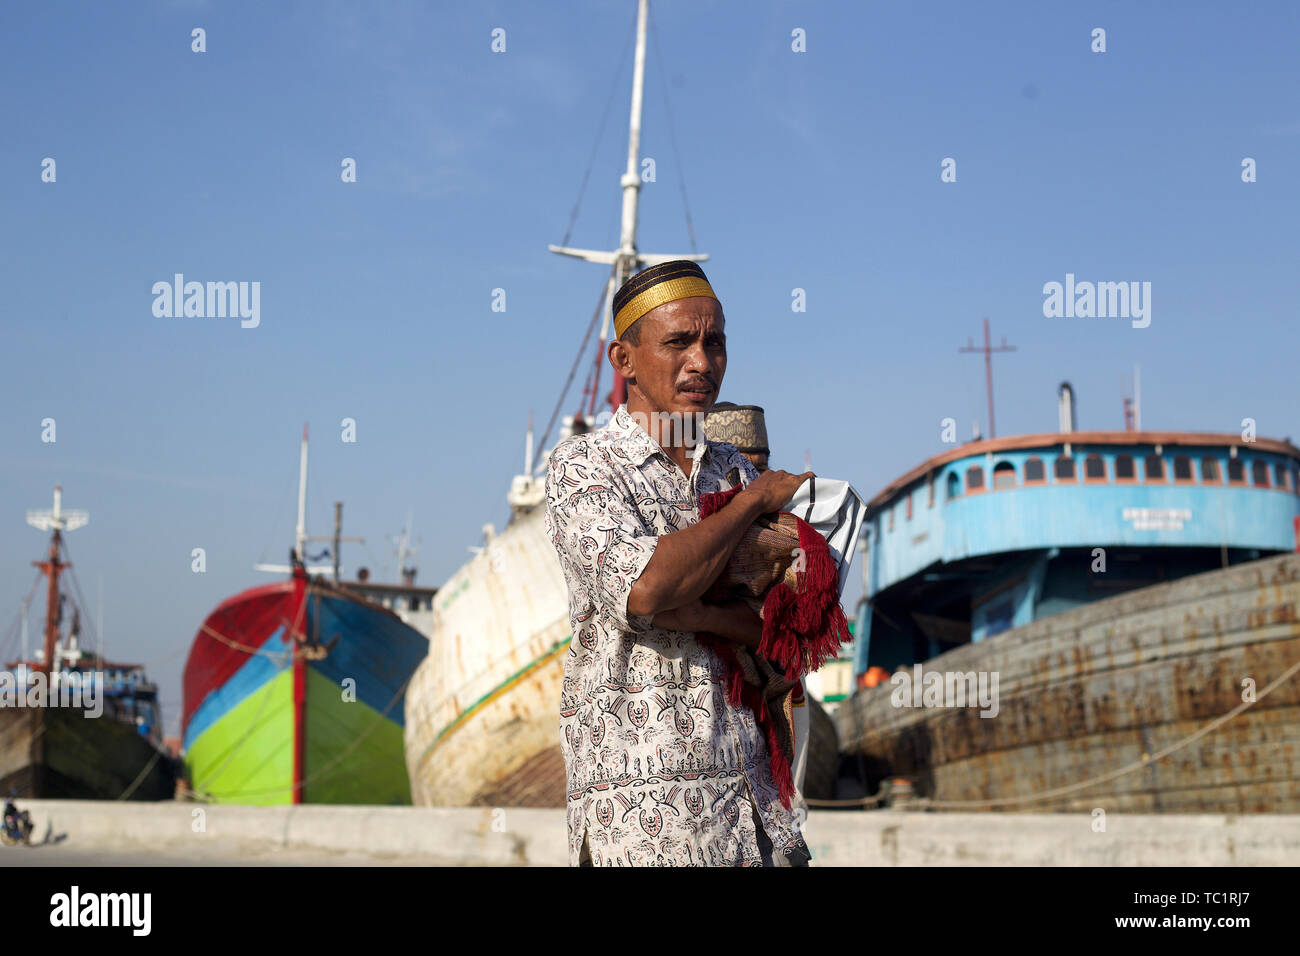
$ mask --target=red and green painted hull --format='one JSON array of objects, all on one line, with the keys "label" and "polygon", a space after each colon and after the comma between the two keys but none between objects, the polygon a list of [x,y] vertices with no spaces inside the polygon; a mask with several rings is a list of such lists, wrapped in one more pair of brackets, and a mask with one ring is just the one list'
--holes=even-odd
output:
[{"label": "red and green painted hull", "polygon": [[343,591],[300,578],[248,590],[222,603],[206,620],[195,638],[184,673],[182,733],[190,785],[202,799],[241,804],[329,803],[338,804],[410,804],[411,796],[403,749],[405,687],[427,650],[427,639],[388,611]]}]

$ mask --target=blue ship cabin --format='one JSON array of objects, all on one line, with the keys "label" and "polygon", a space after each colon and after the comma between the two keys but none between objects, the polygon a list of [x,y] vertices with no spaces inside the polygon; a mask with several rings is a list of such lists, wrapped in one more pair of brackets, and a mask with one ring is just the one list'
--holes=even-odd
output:
[{"label": "blue ship cabin", "polygon": [[1196,573],[1300,549],[1300,450],[1289,441],[1197,432],[1071,431],[974,441],[930,458],[889,485],[870,501],[863,534],[865,588],[855,627],[854,672],[859,687],[870,667],[890,671],[1088,602]]}]

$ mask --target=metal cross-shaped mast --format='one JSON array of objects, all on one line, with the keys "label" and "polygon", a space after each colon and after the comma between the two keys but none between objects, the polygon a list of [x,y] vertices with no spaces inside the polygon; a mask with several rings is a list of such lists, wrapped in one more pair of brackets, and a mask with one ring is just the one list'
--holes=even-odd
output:
[{"label": "metal cross-shaped mast", "polygon": [[[708,259],[708,254],[650,254],[638,252],[636,245],[639,188],[641,184],[639,148],[643,96],[648,0],[639,0],[636,47],[630,121],[627,169],[620,181],[623,194],[620,245],[615,251],[592,250],[548,245],[549,251],[613,267],[605,294],[606,309],[600,337],[598,357],[604,353],[612,317],[612,302],[614,293],[629,278],[641,269],[664,262],[680,259],[702,262]],[[615,377],[612,404],[621,404],[624,388],[622,377]]]},{"label": "metal cross-shaped mast", "polygon": [[47,561],[32,562],[48,577],[46,626],[44,636],[44,650],[43,659],[37,669],[51,675],[54,671],[55,653],[61,619],[61,605],[58,579],[61,571],[71,566],[69,562],[61,561],[62,532],[75,530],[86,525],[89,519],[88,511],[63,511],[61,501],[61,486],[54,486],[53,510],[29,510],[26,516],[27,524],[44,531],[52,531]]},{"label": "metal cross-shaped mast", "polygon": [[55,486],[53,494],[53,510],[27,510],[26,520],[28,524],[41,530],[70,531],[76,530],[86,525],[89,519],[88,512],[81,510],[64,511],[61,507],[61,486]]},{"label": "metal cross-shaped mast", "polygon": [[981,352],[985,355],[987,396],[989,421],[989,438],[996,437],[994,414],[993,381],[991,355],[996,352],[1015,351],[1015,346],[1007,346],[1004,335],[1001,346],[995,347],[990,347],[989,321],[986,316],[983,320],[984,342],[983,347],[976,347],[968,337],[968,346],[959,348],[959,352]]}]

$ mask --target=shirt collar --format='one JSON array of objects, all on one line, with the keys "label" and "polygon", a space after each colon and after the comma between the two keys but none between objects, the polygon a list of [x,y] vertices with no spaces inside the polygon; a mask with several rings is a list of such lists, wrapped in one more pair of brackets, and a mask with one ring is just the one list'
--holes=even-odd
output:
[{"label": "shirt collar", "polygon": [[[640,426],[627,410],[626,404],[621,404],[612,416],[608,427],[613,434],[613,440],[628,459],[638,467],[656,453],[662,454],[671,460],[658,442],[651,438],[647,431]],[[693,451],[691,458],[709,454],[710,449],[708,440],[701,440]]]}]

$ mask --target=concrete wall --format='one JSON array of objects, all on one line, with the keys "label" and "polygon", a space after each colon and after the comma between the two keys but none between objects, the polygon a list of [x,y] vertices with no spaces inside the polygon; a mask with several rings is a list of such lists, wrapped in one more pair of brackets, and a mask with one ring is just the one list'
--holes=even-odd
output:
[{"label": "concrete wall", "polygon": [[[176,849],[200,841],[233,847],[256,846],[366,853],[425,861],[432,865],[567,866],[564,816],[562,810],[530,809],[295,806],[291,807],[208,806],[184,803],[140,804],[86,801],[19,800],[20,807],[30,811],[36,826],[34,840],[61,836],[67,843],[95,847]],[[1093,818],[1086,814],[965,814],[813,811],[804,829],[817,866],[961,865],[1168,866],[1293,865],[1300,861],[1300,815],[1108,815],[1105,833],[1093,832]]]},{"label": "concrete wall", "polygon": [[1093,832],[1091,814],[986,813],[917,813],[886,811],[839,813],[823,811],[810,813],[804,833],[817,864],[840,866],[1002,866],[1179,866],[1296,865],[1300,860],[1300,815],[1255,815],[1251,816],[1108,814],[1105,833]]},{"label": "concrete wall", "polygon": [[141,803],[19,799],[18,807],[31,812],[34,825],[33,842],[62,837],[66,843],[98,847],[145,847],[183,849],[187,844],[218,843],[228,847],[259,846],[364,853],[422,859],[433,865],[568,865],[563,811],[551,809],[378,807],[314,805],[267,807],[181,803]]}]

